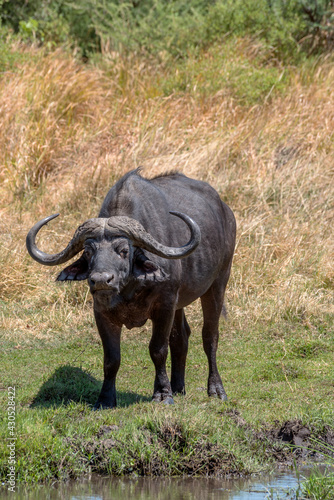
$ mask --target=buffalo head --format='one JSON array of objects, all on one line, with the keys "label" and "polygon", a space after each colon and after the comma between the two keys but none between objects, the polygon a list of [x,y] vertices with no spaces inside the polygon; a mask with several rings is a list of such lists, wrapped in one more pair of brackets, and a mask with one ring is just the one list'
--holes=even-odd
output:
[{"label": "buffalo head", "polygon": [[167,247],[155,240],[138,221],[128,217],[118,216],[107,218],[98,218],[90,219],[78,227],[72,239],[64,250],[56,254],[47,254],[39,250],[35,242],[36,236],[40,229],[51,220],[58,216],[58,214],[47,217],[35,224],[28,234],[26,241],[28,251],[32,258],[42,264],[51,266],[61,264],[69,260],[83,250],[83,253],[79,259],[61,271],[57,279],[59,281],[87,279],[93,296],[117,295],[132,279],[153,279],[158,281],[163,276],[163,271],[143,253],[143,249],[166,259],[177,259],[185,257],[195,250],[200,241],[200,230],[197,224],[187,215],[177,212],[169,212],[185,221],[191,232],[190,241],[182,247]]}]

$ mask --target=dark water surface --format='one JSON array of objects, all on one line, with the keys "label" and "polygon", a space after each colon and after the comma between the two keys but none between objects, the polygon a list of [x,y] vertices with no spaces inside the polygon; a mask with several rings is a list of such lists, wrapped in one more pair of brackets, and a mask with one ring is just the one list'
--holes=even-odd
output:
[{"label": "dark water surface", "polygon": [[103,478],[95,477],[91,479],[76,481],[50,486],[43,486],[32,488],[17,488],[15,493],[7,492],[4,488],[0,490],[0,498],[8,500],[15,497],[15,500],[33,500],[37,499],[46,500],[107,500],[111,499],[120,500],[202,500],[214,500],[218,499],[235,500],[291,499],[295,497],[294,492],[298,487],[298,479],[292,471],[270,476],[261,476],[244,479],[222,480],[215,479],[191,478],[138,478],[134,479],[114,478]]}]

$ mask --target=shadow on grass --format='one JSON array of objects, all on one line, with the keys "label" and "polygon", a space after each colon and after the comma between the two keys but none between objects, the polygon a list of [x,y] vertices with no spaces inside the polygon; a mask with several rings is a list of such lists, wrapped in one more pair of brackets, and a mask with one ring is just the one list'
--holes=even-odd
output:
[{"label": "shadow on grass", "polygon": [[[72,402],[85,402],[91,405],[94,405],[99,395],[102,383],[97,380],[90,374],[77,367],[73,367],[65,365],[57,369],[51,377],[43,384],[38,393],[34,398],[30,406],[32,408],[47,408],[70,404]],[[142,396],[136,393],[130,392],[123,392],[117,391],[117,401],[119,407],[126,407],[136,403],[144,401],[150,401],[151,397]]]}]

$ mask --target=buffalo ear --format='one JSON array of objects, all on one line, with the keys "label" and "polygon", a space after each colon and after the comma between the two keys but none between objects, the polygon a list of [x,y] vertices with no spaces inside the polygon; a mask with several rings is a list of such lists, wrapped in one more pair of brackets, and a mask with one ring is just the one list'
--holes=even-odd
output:
[{"label": "buffalo ear", "polygon": [[63,269],[56,279],[56,281],[78,280],[84,280],[88,278],[89,274],[88,267],[88,262],[82,255],[79,259],[70,265]]},{"label": "buffalo ear", "polygon": [[164,281],[167,277],[162,268],[152,261],[146,257],[142,251],[139,251],[134,257],[133,270],[133,274],[135,278],[140,280],[155,281]]}]

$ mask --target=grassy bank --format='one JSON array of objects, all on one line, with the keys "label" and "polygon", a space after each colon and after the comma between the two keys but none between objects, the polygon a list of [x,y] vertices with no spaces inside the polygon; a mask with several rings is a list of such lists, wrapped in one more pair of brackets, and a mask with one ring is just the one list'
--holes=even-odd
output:
[{"label": "grassy bank", "polygon": [[[333,228],[334,72],[330,57],[309,61],[293,69],[263,60],[263,48],[246,37],[228,41],[224,57],[214,44],[198,57],[161,66],[142,58],[111,56],[82,65],[67,53],[14,45],[12,58],[7,58],[0,80],[0,127],[1,263],[1,407],[7,409],[9,385],[16,387],[16,479],[28,482],[77,477],[90,471],[117,474],[222,474],[257,472],[303,456],[303,447],[320,449],[333,438],[334,388],[333,369],[334,335],[333,304],[334,268]],[[58,270],[40,267],[26,255],[24,235],[36,220],[58,211],[62,216],[41,235],[40,246],[50,252],[62,247],[81,221],[96,214],[107,189],[125,172],[141,164],[147,177],[173,168],[211,183],[235,212],[238,224],[237,250],[227,296],[228,320],[222,322],[218,365],[230,400],[227,404],[206,398],[207,366],[200,339],[201,319],[199,303],[190,306],[187,315],[192,331],[187,369],[187,396],[176,398],[174,407],[152,404],[153,368],[148,351],[150,326],[123,332],[121,369],[118,378],[119,407],[113,411],[90,412],[102,380],[102,349],[92,317],[91,300],[85,283],[62,285],[53,283]],[[6,476],[8,464],[8,414],[1,411],[1,476]]]},{"label": "grassy bank", "polygon": [[[196,329],[198,314],[194,309],[191,315],[194,331],[188,363],[187,393],[186,397],[177,397],[173,407],[151,404],[150,399],[154,374],[147,348],[149,329],[124,334],[122,359],[118,383],[119,406],[115,411],[92,412],[90,405],[94,403],[99,391],[102,368],[101,349],[92,324],[77,321],[67,329],[67,339],[53,331],[49,342],[40,341],[6,350],[6,358],[2,364],[4,390],[11,384],[16,387],[17,416],[16,423],[17,440],[16,445],[18,479],[29,482],[76,477],[89,472],[120,474],[176,475],[181,474],[217,475],[258,472],[274,466],[276,462],[292,464],[294,454],[290,454],[289,445],[302,444],[283,430],[286,420],[293,421],[297,431],[307,429],[311,432],[302,439],[313,450],[312,437],[327,442],[332,427],[333,405],[330,401],[332,353],[314,352],[305,356],[295,352],[292,340],[285,343],[286,354],[281,343],[264,331],[234,332],[225,328],[222,337],[219,361],[230,398],[228,405],[206,397],[206,364]],[[296,340],[307,342],[302,332],[288,332]],[[2,473],[6,471],[6,450],[4,441]],[[2,405],[6,405],[7,391],[2,390]],[[5,420],[2,426],[3,437],[8,435]]]}]

